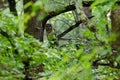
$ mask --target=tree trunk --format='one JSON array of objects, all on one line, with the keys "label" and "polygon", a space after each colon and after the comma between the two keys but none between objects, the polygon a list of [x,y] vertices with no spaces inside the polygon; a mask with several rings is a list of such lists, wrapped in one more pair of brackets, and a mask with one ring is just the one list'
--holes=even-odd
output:
[{"label": "tree trunk", "polygon": [[38,21],[37,18],[40,14],[40,12],[36,12],[36,15],[29,20],[27,24],[27,28],[25,32],[26,32],[31,35],[35,37],[34,38],[38,39],[39,41],[43,41],[44,29],[42,22],[43,21]]},{"label": "tree trunk", "polygon": [[[25,32],[26,32],[31,35],[35,37],[34,38],[38,39],[39,41],[43,41],[44,29],[44,25],[42,21],[43,20],[39,20],[39,22],[37,18],[39,17],[40,13],[40,11],[37,11],[35,16],[33,17],[28,21],[26,27],[27,25],[27,28]],[[28,7],[28,8],[24,10],[24,14],[25,13],[31,14],[32,13],[32,9],[31,11],[32,7]],[[35,0],[25,0],[24,3],[24,5],[30,1],[32,1],[34,4]]]},{"label": "tree trunk", "polygon": [[[30,20],[29,19],[27,23],[25,23],[26,28],[27,27],[25,31],[27,33],[31,35],[35,38],[39,40],[39,41],[43,41],[44,31],[44,25],[42,20],[37,21],[39,20],[37,18],[39,17],[40,13],[40,11],[37,11],[35,16],[33,16]],[[29,58],[26,62],[22,62],[24,63],[24,67],[25,71],[24,72],[25,76],[24,80],[32,80],[34,79],[30,78],[32,76],[28,73],[31,73],[28,71],[30,67],[30,62]],[[25,9],[24,10],[25,15],[27,12],[27,14],[31,14],[32,12],[32,6],[29,7]],[[34,3],[36,0],[24,0],[23,4],[24,2],[24,5],[30,1]],[[42,72],[43,70],[43,66],[42,63],[39,67]]]},{"label": "tree trunk", "polygon": [[0,0],[0,11],[6,8],[6,7],[5,4],[6,6],[6,1],[2,0]]},{"label": "tree trunk", "polygon": [[120,56],[120,5],[118,8],[113,11],[112,11],[111,15],[112,25],[112,32],[115,34],[116,38],[112,43],[113,54],[118,56],[119,54]]}]

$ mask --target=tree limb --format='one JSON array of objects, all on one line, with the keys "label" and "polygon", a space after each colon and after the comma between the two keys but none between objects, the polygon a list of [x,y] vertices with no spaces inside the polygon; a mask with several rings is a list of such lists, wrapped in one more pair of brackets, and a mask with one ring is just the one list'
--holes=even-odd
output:
[{"label": "tree limb", "polygon": [[67,11],[75,10],[76,9],[74,5],[71,5],[67,6],[58,12],[57,10],[56,12],[54,11],[49,12],[47,16],[44,18],[43,23],[45,23],[50,19],[62,13],[69,12]]},{"label": "tree limb", "polygon": [[65,35],[69,32],[73,30],[74,28],[78,27],[81,22],[82,24],[82,21],[77,21],[79,22],[75,22],[77,23],[71,26],[66,30],[62,33],[58,35],[57,36],[58,40],[59,39]]}]

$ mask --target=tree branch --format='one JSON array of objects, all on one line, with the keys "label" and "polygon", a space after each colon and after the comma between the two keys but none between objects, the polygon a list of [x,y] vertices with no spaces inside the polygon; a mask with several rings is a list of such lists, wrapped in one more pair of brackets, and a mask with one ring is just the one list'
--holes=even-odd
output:
[{"label": "tree branch", "polygon": [[47,16],[44,18],[43,23],[44,23],[48,22],[46,21],[62,13],[69,12],[67,11],[75,10],[76,9],[74,5],[71,5],[67,6],[59,11],[58,13],[58,11],[54,12],[56,11],[49,12]]},{"label": "tree branch", "polygon": [[82,24],[82,21],[77,21],[79,22],[75,22],[77,23],[71,26],[66,30],[62,33],[58,35],[57,36],[58,40],[59,39],[65,35],[69,32],[73,30],[74,28],[78,27],[81,22]]},{"label": "tree branch", "polygon": [[[64,36],[69,32],[73,30],[75,28],[79,26],[79,24],[83,23],[85,21],[77,21],[79,22],[75,22],[77,23],[71,26],[66,30],[62,33],[58,35],[57,36],[58,40],[59,39]],[[96,32],[96,28],[94,27],[89,28],[88,26],[88,28],[89,30],[93,32]],[[87,18],[89,19],[93,18],[91,17]]]},{"label": "tree branch", "polygon": [[[44,23],[46,23],[48,19],[49,20],[51,18],[52,18],[62,13],[63,13],[77,9],[76,8],[74,4],[73,5],[69,5],[65,7],[59,11],[56,12],[54,11],[49,12],[48,14],[44,19]],[[92,1],[83,1],[83,5],[84,7],[88,7],[94,2]]]},{"label": "tree branch", "polygon": [[[62,13],[63,13],[77,9],[76,8],[74,4],[73,5],[69,5],[65,7],[59,11],[56,12],[54,11],[49,12],[47,16],[44,18],[44,22],[46,23],[48,19],[49,20],[51,18],[52,18]],[[82,3],[84,8],[85,7],[90,7],[90,5],[95,1],[93,0],[89,1],[83,1]],[[120,4],[120,1],[116,1],[117,4]]]},{"label": "tree branch", "polygon": [[[45,17],[43,21],[42,22],[44,26],[48,20],[62,13],[63,13],[74,10],[76,9],[75,5],[69,5],[67,6],[61,10],[56,12],[55,11],[49,12],[47,16]],[[70,26],[67,30],[57,36],[58,39],[62,37],[75,28],[79,26],[80,23],[82,23],[82,21],[78,21],[75,25]],[[93,1],[88,3],[87,2],[83,2],[83,6],[90,6],[91,5]]]}]

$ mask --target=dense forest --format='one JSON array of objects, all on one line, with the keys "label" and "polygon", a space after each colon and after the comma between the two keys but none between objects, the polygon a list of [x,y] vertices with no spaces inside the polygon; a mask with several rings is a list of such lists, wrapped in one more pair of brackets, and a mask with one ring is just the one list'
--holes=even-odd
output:
[{"label": "dense forest", "polygon": [[120,0],[0,0],[0,80],[120,80]]}]

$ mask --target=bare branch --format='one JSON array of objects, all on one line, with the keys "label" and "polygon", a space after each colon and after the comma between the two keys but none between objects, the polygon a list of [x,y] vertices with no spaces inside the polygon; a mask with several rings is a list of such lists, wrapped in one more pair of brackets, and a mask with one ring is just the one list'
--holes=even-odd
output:
[{"label": "bare branch", "polygon": [[79,26],[80,23],[81,25],[82,21],[77,21],[79,22],[75,22],[77,23],[71,26],[66,30],[62,33],[58,35],[57,36],[58,40],[59,39],[65,35],[69,32],[73,30],[75,28]]}]

